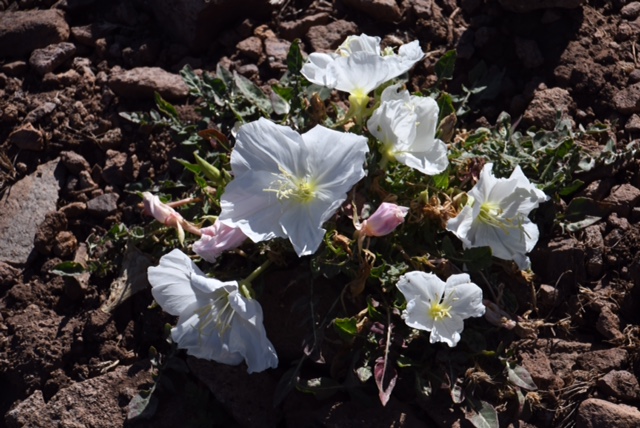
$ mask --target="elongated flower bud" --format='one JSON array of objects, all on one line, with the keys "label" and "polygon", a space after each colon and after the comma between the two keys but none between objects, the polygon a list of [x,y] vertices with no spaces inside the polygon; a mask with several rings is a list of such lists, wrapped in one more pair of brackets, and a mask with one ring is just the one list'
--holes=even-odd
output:
[{"label": "elongated flower bud", "polygon": [[362,222],[359,229],[361,235],[376,237],[384,236],[394,231],[399,225],[403,223],[405,217],[408,212],[409,208],[391,203],[383,202],[372,216]]}]

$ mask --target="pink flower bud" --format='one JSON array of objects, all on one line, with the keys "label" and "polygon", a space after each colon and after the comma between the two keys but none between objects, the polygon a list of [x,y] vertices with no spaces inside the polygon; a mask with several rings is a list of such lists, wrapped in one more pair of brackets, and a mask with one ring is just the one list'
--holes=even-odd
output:
[{"label": "pink flower bud", "polygon": [[158,196],[154,195],[149,192],[143,192],[144,210],[145,214],[153,216],[158,221],[170,227],[178,227],[183,221],[183,217],[172,208],[169,206],[161,202]]},{"label": "pink flower bud", "polygon": [[374,214],[369,217],[368,219],[364,220],[358,229],[362,235],[369,236],[384,236],[394,231],[398,226],[404,222],[404,219],[409,210],[409,208],[386,202],[381,204]]},{"label": "pink flower bud", "polygon": [[230,227],[217,221],[211,226],[200,229],[201,235],[200,239],[193,244],[193,248],[194,252],[209,262],[213,262],[225,251],[235,249],[245,241],[248,237],[238,228]]}]

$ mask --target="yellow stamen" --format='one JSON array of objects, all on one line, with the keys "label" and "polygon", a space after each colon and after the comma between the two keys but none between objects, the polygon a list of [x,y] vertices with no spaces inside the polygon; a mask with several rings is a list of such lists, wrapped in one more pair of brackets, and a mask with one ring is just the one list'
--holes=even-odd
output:
[{"label": "yellow stamen", "polygon": [[280,167],[280,174],[273,174],[278,178],[271,183],[271,187],[263,190],[267,192],[274,192],[279,200],[292,199],[300,203],[309,203],[315,199],[317,187],[315,183],[307,177],[299,178],[292,175],[292,174]]},{"label": "yellow stamen", "polygon": [[445,318],[451,318],[450,312],[452,307],[444,302],[440,303],[434,303],[429,310],[429,314],[434,321],[439,321]]}]

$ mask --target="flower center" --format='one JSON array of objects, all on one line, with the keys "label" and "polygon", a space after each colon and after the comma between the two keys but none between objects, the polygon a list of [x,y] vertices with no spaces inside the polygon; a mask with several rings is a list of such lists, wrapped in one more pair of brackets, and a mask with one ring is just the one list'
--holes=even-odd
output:
[{"label": "flower center", "polygon": [[199,338],[210,336],[215,329],[222,336],[231,326],[231,322],[235,312],[231,306],[229,300],[229,293],[223,292],[210,303],[202,307],[195,311],[200,320],[197,324]]},{"label": "flower center", "polygon": [[511,229],[519,229],[523,231],[522,226],[522,221],[518,217],[514,218],[506,218],[502,217],[503,211],[498,205],[497,203],[491,202],[484,202],[481,206],[479,215],[478,216],[478,220],[490,226],[498,228],[507,234],[509,234]]},{"label": "flower center", "polygon": [[274,174],[278,178],[271,183],[272,187],[263,190],[276,193],[277,198],[282,201],[282,200],[291,199],[299,203],[309,203],[315,199],[317,187],[314,182],[307,177],[298,178],[292,175],[292,174],[280,167],[280,174]]},{"label": "flower center", "polygon": [[451,318],[450,312],[452,307],[448,305],[444,303],[434,303],[429,310],[429,314],[435,321],[439,321],[445,318]]}]

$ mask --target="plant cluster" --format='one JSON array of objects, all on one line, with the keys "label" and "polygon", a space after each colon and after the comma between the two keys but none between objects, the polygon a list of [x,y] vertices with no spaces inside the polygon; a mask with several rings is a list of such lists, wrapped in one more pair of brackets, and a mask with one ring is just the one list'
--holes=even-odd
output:
[{"label": "plant cluster", "polygon": [[[438,87],[412,93],[403,86],[410,69],[425,56],[417,41],[394,48],[381,48],[379,37],[351,36],[333,53],[311,53],[305,61],[295,41],[288,55],[288,73],[266,91],[240,75],[219,67],[215,77],[185,68],[182,74],[198,104],[204,123],[183,125],[175,108],[157,96],[158,111],[124,115],[137,123],[169,125],[185,148],[194,148],[192,160],[179,160],[188,174],[176,185],[153,185],[141,193],[146,213],[166,227],[154,227],[155,251],[167,253],[147,272],[153,296],[163,310],[179,319],[170,334],[173,343],[193,356],[233,365],[246,364],[249,374],[275,368],[282,364],[262,322],[265,315],[259,302],[269,284],[262,280],[269,271],[302,266],[311,289],[300,320],[311,332],[301,357],[283,375],[275,400],[279,401],[293,388],[322,397],[341,391],[359,397],[370,388],[376,389],[384,406],[400,379],[413,379],[418,400],[447,391],[454,404],[462,406],[475,426],[497,426],[497,411],[489,402],[514,401],[517,417],[533,400],[535,385],[507,347],[513,326],[510,316],[517,310],[502,286],[504,279],[531,282],[529,254],[537,243],[540,229],[528,216],[546,200],[572,194],[583,184],[571,172],[593,168],[596,159],[574,149],[574,133],[564,125],[547,132],[516,133],[507,115],[501,116],[495,129],[455,130],[456,114],[466,114],[470,97],[486,88],[465,89],[467,96],[453,97],[441,88],[454,72],[455,52],[446,53],[436,66]],[[304,379],[305,362],[320,361],[327,345],[350,351],[332,374]],[[312,286],[321,277],[341,285],[327,313],[318,314],[314,306],[316,293],[331,293]],[[170,204],[170,193],[187,199]]]}]

